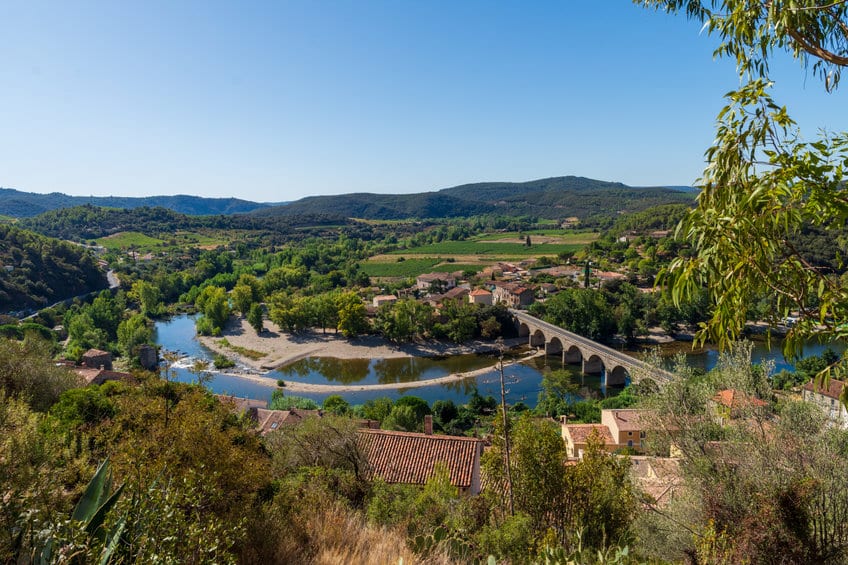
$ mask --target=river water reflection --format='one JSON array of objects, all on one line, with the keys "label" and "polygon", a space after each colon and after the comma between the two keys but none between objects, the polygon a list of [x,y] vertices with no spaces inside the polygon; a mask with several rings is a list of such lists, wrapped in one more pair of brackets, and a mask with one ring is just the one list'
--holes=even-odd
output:
[{"label": "river water reflection", "polygon": [[[397,389],[347,392],[342,395],[352,404],[358,404],[374,398],[386,396],[394,398],[409,394],[421,397],[430,402],[440,399],[449,399],[462,404],[476,391],[482,395],[500,396],[500,389],[496,358],[489,355],[459,355],[440,358],[362,359],[307,358],[265,375],[271,385],[278,380],[322,384],[397,384]],[[616,394],[620,389],[604,389],[600,375],[583,375],[576,366],[562,364],[556,355],[506,365],[507,402],[513,404],[521,401],[532,407],[536,404],[542,378],[546,371],[564,369],[570,372],[573,380],[579,387],[579,397],[585,398]],[[178,353],[180,360],[172,370],[177,381],[192,382],[197,379],[189,369],[194,359],[212,360],[213,353],[197,341],[193,316],[183,315],[155,324],[155,340],[163,349]],[[215,392],[270,401],[273,388],[234,376],[213,372],[209,388]],[[405,383],[480,369],[492,366],[492,370],[475,377],[451,383],[414,388],[404,387]],[[783,359],[777,346],[770,351],[764,344],[755,344],[754,360],[775,359],[776,369],[791,368]],[[719,357],[717,351],[705,351],[698,354],[687,355],[687,363],[707,370],[714,367]],[[320,402],[329,394],[299,394]],[[807,354],[820,354],[825,346],[812,346],[807,349]]]}]

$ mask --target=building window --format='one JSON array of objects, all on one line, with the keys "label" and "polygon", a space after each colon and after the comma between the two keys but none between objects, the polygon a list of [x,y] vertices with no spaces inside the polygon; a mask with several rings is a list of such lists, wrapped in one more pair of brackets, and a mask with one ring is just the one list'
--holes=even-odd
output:
[{"label": "building window", "polygon": [[640,431],[640,437],[641,439],[645,439],[646,435],[646,432],[644,431]]},{"label": "building window", "polygon": [[627,444],[629,448],[630,447],[633,447],[633,442],[632,440],[628,440]]}]

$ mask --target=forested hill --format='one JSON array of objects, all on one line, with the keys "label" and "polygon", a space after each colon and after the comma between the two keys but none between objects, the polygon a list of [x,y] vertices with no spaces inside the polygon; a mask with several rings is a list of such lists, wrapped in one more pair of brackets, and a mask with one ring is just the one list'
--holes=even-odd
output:
[{"label": "forested hill", "polygon": [[657,205],[676,203],[692,204],[695,194],[691,189],[676,187],[631,187],[621,183],[595,180],[582,177],[565,176],[518,183],[490,182],[462,185],[431,192],[407,194],[384,194],[358,193],[333,196],[311,196],[289,203],[275,206],[236,199],[206,198],[191,196],[109,197],[76,197],[58,193],[41,195],[0,188],[0,214],[20,218],[30,218],[50,211],[77,207],[84,205],[118,209],[164,209],[191,216],[231,216],[243,214],[266,221],[280,217],[329,216],[384,220],[453,218],[489,214],[512,216],[526,215],[554,219],[577,217],[586,224],[607,225],[620,214],[636,212]]},{"label": "forested hill", "polygon": [[693,204],[694,191],[663,187],[632,187],[619,183],[569,176],[551,178],[519,183],[496,182],[468,184],[440,190],[436,192],[392,195],[363,193],[334,196],[309,197],[285,205],[259,210],[253,213],[264,217],[310,213],[343,212],[350,217],[373,219],[389,219],[463,217],[481,214],[494,214],[510,216],[529,215],[555,219],[574,216],[585,222],[608,223],[620,214],[635,212],[657,205],[676,203]]},{"label": "forested hill", "polygon": [[88,204],[104,207],[130,209],[141,207],[160,207],[190,215],[212,215],[245,213],[269,206],[269,204],[251,202],[235,198],[208,198],[183,195],[167,196],[129,197],[84,197],[72,196],[60,193],[42,194],[29,193],[7,188],[0,188],[0,214],[19,218],[30,217],[52,210],[66,208]]},{"label": "forested hill", "polygon": [[307,214],[344,213],[347,217],[369,219],[447,218],[466,217],[496,212],[496,207],[484,201],[470,201],[439,193],[421,193],[398,195],[361,193],[332,196],[317,196],[309,197],[281,206],[254,211],[253,215],[265,217],[278,216],[298,216]]},{"label": "forested hill", "polygon": [[319,214],[294,217],[278,217],[266,218],[243,214],[204,216],[193,216],[179,213],[163,208],[151,208],[145,207],[129,209],[102,208],[91,205],[85,205],[50,211],[31,218],[24,218],[18,221],[18,226],[32,230],[46,236],[75,241],[87,241],[126,231],[134,231],[153,236],[183,230],[194,230],[204,228],[230,230],[258,230],[285,234],[300,230],[306,226],[333,226],[353,224],[338,214]]},{"label": "forested hill", "polygon": [[108,287],[105,274],[98,266],[96,260],[88,250],[80,246],[46,237],[9,225],[0,225],[0,313],[16,312],[44,306],[69,298]]}]

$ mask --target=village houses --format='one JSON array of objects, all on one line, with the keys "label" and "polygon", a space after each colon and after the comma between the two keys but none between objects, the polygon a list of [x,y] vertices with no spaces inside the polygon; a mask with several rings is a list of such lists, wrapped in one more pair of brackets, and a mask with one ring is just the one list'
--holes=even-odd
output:
[{"label": "village houses", "polygon": [[594,431],[604,443],[605,450],[612,452],[626,448],[636,452],[644,452],[644,443],[647,437],[646,418],[648,411],[633,409],[603,409],[601,413],[601,424],[569,424],[565,416],[560,419],[563,440],[565,441],[567,454],[569,458],[580,458],[587,445],[590,434]]},{"label": "village houses", "polygon": [[533,290],[526,285],[518,283],[511,283],[499,281],[491,281],[490,286],[494,304],[502,303],[512,308],[517,308],[523,306],[528,306],[533,303],[535,298]]}]

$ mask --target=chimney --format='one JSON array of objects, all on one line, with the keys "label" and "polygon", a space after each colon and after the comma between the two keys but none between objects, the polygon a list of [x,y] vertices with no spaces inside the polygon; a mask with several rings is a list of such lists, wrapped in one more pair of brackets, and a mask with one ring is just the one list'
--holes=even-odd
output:
[{"label": "chimney", "polygon": [[433,435],[433,424],[431,415],[424,415],[424,433],[427,435]]}]

